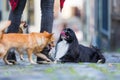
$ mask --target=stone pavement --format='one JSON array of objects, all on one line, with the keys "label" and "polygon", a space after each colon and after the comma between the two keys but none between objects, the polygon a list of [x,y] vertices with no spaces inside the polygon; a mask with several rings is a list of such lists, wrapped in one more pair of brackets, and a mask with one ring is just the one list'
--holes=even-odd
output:
[{"label": "stone pavement", "polygon": [[0,60],[0,80],[120,80],[120,54],[108,54],[106,53],[104,54],[107,60],[108,61],[104,64],[85,63],[67,63],[49,64],[41,64],[31,65],[27,60],[23,61],[18,61],[19,64],[11,66],[7,65],[4,64],[2,60]]}]

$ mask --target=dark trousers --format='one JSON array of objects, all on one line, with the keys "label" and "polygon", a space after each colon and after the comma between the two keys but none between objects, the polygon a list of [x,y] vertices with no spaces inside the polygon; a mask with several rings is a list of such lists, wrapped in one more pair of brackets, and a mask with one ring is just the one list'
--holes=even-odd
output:
[{"label": "dark trousers", "polygon": [[53,20],[53,14],[54,4],[54,0],[41,0],[41,8],[42,16],[41,20],[42,18],[41,23],[41,31],[39,32],[47,31],[51,33],[52,32]]},{"label": "dark trousers", "polygon": [[[53,12],[54,4],[54,0],[41,0],[41,8],[42,16],[41,20],[42,18],[41,23],[41,30],[40,28],[41,31],[39,32],[47,31],[51,33],[52,32],[53,20]],[[7,32],[10,33],[12,32],[17,33],[18,32],[21,19],[22,14],[26,3],[26,0],[20,0],[19,4],[18,5],[18,6],[14,12],[12,11],[10,12],[9,19],[10,20],[12,21],[11,25],[9,27]],[[12,54],[8,54],[8,60],[12,60],[10,59],[14,60],[12,59],[16,60],[17,59],[13,57],[15,57],[15,53],[10,53]],[[41,60],[42,59],[37,57],[37,61]],[[44,55],[44,52],[43,53]]]},{"label": "dark trousers", "polygon": [[[25,5],[27,0],[20,0],[20,1],[17,8],[16,8],[14,12],[11,10],[9,17],[9,20],[11,20],[11,24],[8,28],[7,33],[17,33],[19,29],[20,21],[21,23],[21,18],[23,11],[25,7]],[[9,53],[7,58],[8,60],[9,61],[13,63],[16,61],[17,61],[15,54],[15,52],[11,50],[14,48],[12,48],[7,52]]]},{"label": "dark trousers", "polygon": [[[41,23],[41,31],[39,32],[47,31],[51,33],[52,32],[53,22],[53,14],[54,4],[54,0],[41,0],[41,10],[42,14]],[[42,52],[42,53],[47,55],[49,51],[49,49],[47,49],[47,46]],[[44,60],[42,59],[38,57],[37,56],[37,61],[39,61]]]},{"label": "dark trousers", "polygon": [[25,7],[26,1],[28,0],[20,0],[18,5],[16,9],[14,10],[16,11],[12,11],[12,9],[9,16],[9,20],[11,20],[11,24],[8,28],[7,33],[17,33],[19,29],[20,21],[21,23],[21,18],[23,11]]}]

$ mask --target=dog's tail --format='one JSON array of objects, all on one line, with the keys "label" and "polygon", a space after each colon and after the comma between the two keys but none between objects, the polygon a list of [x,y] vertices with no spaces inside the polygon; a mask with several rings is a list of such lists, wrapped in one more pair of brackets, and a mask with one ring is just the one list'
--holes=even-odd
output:
[{"label": "dog's tail", "polygon": [[96,58],[98,58],[97,63],[105,63],[106,60],[100,49],[99,49],[96,47],[92,45],[91,47],[95,52],[95,54],[96,52],[98,57]]},{"label": "dog's tail", "polygon": [[7,21],[5,26],[0,28],[0,40],[1,40],[3,36],[3,32],[4,33],[6,28],[8,28],[11,23],[11,21]]},{"label": "dog's tail", "polygon": [[8,28],[11,23],[11,22],[12,21],[8,20],[5,25],[4,27],[0,27],[0,34],[3,33],[6,28]]}]

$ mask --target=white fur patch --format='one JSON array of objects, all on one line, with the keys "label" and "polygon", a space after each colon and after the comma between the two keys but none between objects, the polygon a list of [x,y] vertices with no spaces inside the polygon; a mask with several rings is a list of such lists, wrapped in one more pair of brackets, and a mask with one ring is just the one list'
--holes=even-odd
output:
[{"label": "white fur patch", "polygon": [[63,40],[64,41],[59,42],[57,46],[57,50],[55,59],[58,60],[63,57],[66,53],[69,47],[69,43],[68,45],[67,41]]},{"label": "white fur patch", "polygon": [[27,28],[22,29],[24,34],[25,33],[27,32]]}]

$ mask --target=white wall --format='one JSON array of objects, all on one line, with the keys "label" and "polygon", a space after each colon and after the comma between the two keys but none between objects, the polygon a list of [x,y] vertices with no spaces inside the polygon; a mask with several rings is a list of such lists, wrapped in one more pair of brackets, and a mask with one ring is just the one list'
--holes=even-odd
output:
[{"label": "white wall", "polygon": [[2,0],[0,0],[0,11],[2,8]]},{"label": "white wall", "polygon": [[40,4],[41,0],[34,0],[34,18],[35,22],[34,20],[35,24],[33,28],[32,26],[30,30],[32,32],[40,32],[40,27],[41,21],[41,17]]},{"label": "white wall", "polygon": [[8,20],[9,12],[10,11],[6,11],[6,1],[8,0],[3,0],[1,1],[2,7],[2,19],[4,20]]}]

